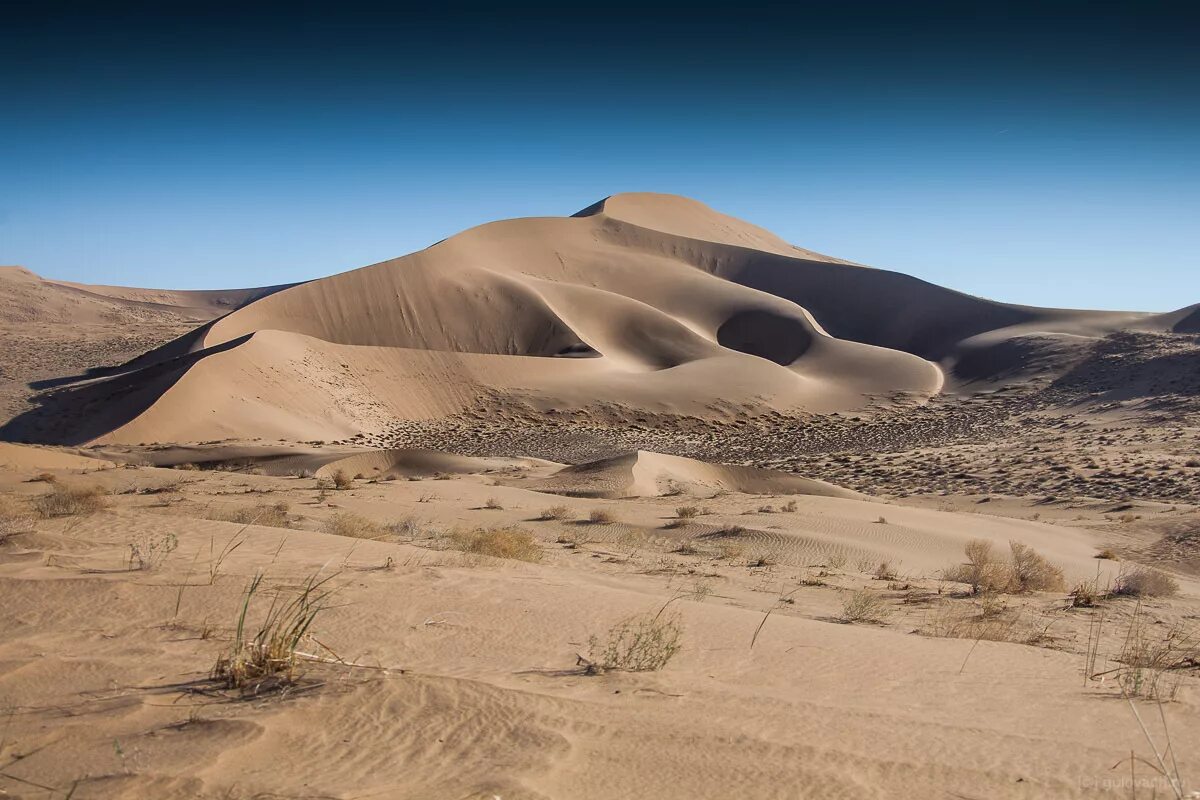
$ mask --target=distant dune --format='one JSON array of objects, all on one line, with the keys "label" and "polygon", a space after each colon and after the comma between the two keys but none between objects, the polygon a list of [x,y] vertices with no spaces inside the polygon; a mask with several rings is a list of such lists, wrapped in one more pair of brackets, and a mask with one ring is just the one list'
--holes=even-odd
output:
[{"label": "distant dune", "polygon": [[1125,328],[1167,331],[1194,326],[1193,316],[1053,310],[1006,305],[962,294],[898,273],[863,267],[794,247],[770,233],[685,198],[649,193],[609,197],[572,217],[519,219],[482,225],[408,256],[291,287],[230,292],[179,293],[41,282],[38,287],[82,303],[179,309],[202,317],[229,313],[102,376],[91,375],[40,399],[43,406],[10,422],[0,434],[11,439],[77,444],[199,441],[221,439],[339,440],[380,429],[390,420],[434,419],[514,399],[541,408],[683,414],[703,418],[742,411],[847,412],[899,398],[921,401],[946,385],[1024,369],[1030,364],[1067,359],[1074,343]]}]

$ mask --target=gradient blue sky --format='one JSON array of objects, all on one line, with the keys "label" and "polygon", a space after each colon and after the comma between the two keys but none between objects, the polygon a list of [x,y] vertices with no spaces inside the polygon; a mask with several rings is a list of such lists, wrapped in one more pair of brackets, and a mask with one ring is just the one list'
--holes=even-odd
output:
[{"label": "gradient blue sky", "polygon": [[1200,301],[1200,29],[1184,3],[814,4],[764,10],[744,6],[710,17],[697,6],[649,11],[615,6],[575,9],[445,7],[433,13],[300,3],[248,12],[216,5],[165,15],[155,3],[104,6],[51,2],[9,3],[0,21],[0,263],[21,264],[45,276],[86,282],[188,288],[264,285],[322,276],[411,252],[476,224],[512,216],[567,215],[611,193],[646,190],[688,195],[774,231],[795,244],[1001,300],[1039,305],[1167,310]]}]

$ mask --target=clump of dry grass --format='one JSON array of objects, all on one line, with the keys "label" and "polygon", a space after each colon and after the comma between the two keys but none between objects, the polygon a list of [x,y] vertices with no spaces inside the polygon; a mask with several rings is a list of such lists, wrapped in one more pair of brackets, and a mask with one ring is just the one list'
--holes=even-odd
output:
[{"label": "clump of dry grass", "polygon": [[786,503],[780,507],[781,512],[791,513],[796,512],[798,508],[798,504],[795,500],[791,500]]},{"label": "clump of dry grass", "polygon": [[844,600],[841,618],[844,622],[850,623],[865,622],[878,624],[883,622],[889,617],[891,612],[883,598],[866,588],[851,592]]},{"label": "clump of dry grass", "polygon": [[897,573],[891,562],[884,560],[878,565],[874,573],[874,577],[879,580],[895,581],[897,578]]},{"label": "clump of dry grass", "polygon": [[483,508],[489,510],[503,510],[503,506],[498,499],[494,497],[490,497],[485,501]]},{"label": "clump of dry grass", "polygon": [[1004,592],[1059,591],[1065,588],[1062,570],[1026,545],[1014,541],[1010,542],[1010,558],[1005,562],[994,553],[992,543],[986,540],[976,539],[967,543],[964,549],[967,562],[943,571],[944,580],[964,583],[970,586],[973,594]]},{"label": "clump of dry grass", "polygon": [[219,656],[211,672],[212,678],[226,688],[239,690],[242,694],[255,694],[288,686],[296,682],[299,649],[316,617],[327,607],[332,590],[327,588],[334,575],[321,578],[315,573],[305,580],[298,594],[288,601],[275,594],[266,614],[252,634],[247,627],[247,618],[252,603],[262,590],[263,576],[260,572],[253,578],[245,591],[233,641],[229,649]]},{"label": "clump of dry grass", "polygon": [[273,504],[263,504],[230,510],[220,510],[212,512],[208,515],[208,519],[247,525],[259,525],[268,527],[291,528],[291,521],[289,515],[290,507],[288,503],[281,501]]},{"label": "clump of dry grass", "polygon": [[108,506],[104,490],[97,486],[77,487],[68,487],[55,483],[50,491],[33,499],[33,507],[42,518],[88,515],[98,512]]},{"label": "clump of dry grass", "polygon": [[458,530],[450,533],[449,540],[452,547],[463,552],[494,557],[532,562],[540,561],[542,557],[542,550],[532,535],[523,529],[515,526],[480,528],[466,531]]},{"label": "clump of dry grass", "polygon": [[1104,548],[1096,554],[1095,558],[1103,560],[1119,560],[1117,554],[1112,550],[1108,548]]},{"label": "clump of dry grass", "polygon": [[569,507],[561,504],[556,506],[552,506],[542,510],[536,518],[540,521],[563,520],[569,518],[571,514]]},{"label": "clump of dry grass", "polygon": [[129,552],[127,561],[129,570],[150,570],[158,568],[178,546],[178,539],[172,532],[163,534],[142,534],[129,544]]},{"label": "clump of dry grass", "polygon": [[1136,566],[1128,570],[1122,570],[1115,580],[1111,594],[1118,596],[1149,597],[1164,597],[1176,595],[1180,589],[1177,582],[1167,574],[1142,566]]},{"label": "clump of dry grass", "polygon": [[1200,661],[1200,630],[1187,628],[1182,622],[1163,627],[1147,620],[1139,605],[1131,617],[1122,644],[1122,648],[1116,660],[1120,665],[1115,671],[1119,685],[1126,696],[1170,701],[1175,698],[1183,675],[1196,669]]},{"label": "clump of dry grass", "polygon": [[41,482],[53,484],[57,482],[57,478],[54,474],[47,472],[42,472],[30,478],[28,482]]},{"label": "clump of dry grass", "polygon": [[617,522],[616,514],[608,509],[598,508],[590,511],[589,516],[589,521],[594,524],[609,524]]},{"label": "clump of dry grass", "polygon": [[31,531],[34,525],[34,519],[26,504],[16,497],[7,495],[0,495],[0,545],[12,536]]},{"label": "clump of dry grass", "polygon": [[352,512],[340,512],[327,519],[322,528],[323,532],[334,535],[360,539],[379,540],[386,538],[388,531],[383,527],[372,520]]},{"label": "clump of dry grass", "polygon": [[679,613],[661,612],[655,615],[647,614],[637,615],[624,619],[611,628],[603,638],[592,636],[589,641],[589,654],[587,659],[581,659],[585,664],[589,673],[612,670],[635,671],[656,671],[662,669],[680,649],[683,630]]},{"label": "clump of dry grass", "polygon": [[411,539],[416,537],[420,531],[420,520],[412,516],[407,516],[389,523],[386,527],[388,532],[397,537]]},{"label": "clump of dry grass", "polygon": [[338,490],[345,490],[353,487],[353,478],[342,469],[336,469],[331,476],[333,487]]},{"label": "clump of dry grass", "polygon": [[701,511],[699,507],[695,506],[680,506],[675,509],[676,518],[682,520],[692,519],[700,515]]}]

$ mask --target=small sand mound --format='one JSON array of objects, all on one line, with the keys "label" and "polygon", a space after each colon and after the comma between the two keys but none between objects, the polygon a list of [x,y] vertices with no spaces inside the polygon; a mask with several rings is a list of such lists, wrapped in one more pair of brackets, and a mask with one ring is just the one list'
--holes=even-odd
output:
[{"label": "small sand mound", "polygon": [[824,482],[777,471],[748,467],[713,464],[686,458],[644,451],[637,451],[614,457],[565,468],[548,477],[523,484],[526,489],[584,497],[615,498],[723,491],[764,494],[793,494],[862,499],[861,494]]}]

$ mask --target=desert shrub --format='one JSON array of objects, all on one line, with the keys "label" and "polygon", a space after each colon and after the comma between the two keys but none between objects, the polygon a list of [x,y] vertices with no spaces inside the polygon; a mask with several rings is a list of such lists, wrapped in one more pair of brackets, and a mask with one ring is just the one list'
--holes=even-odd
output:
[{"label": "desert shrub", "polygon": [[402,538],[415,538],[420,532],[420,521],[415,517],[411,516],[407,516],[389,523],[386,527],[388,532],[393,535]]},{"label": "desert shrub", "polygon": [[1108,548],[1104,548],[1096,554],[1095,558],[1103,560],[1119,560],[1117,554],[1112,550]]},{"label": "desert shrub", "polygon": [[753,568],[769,567],[777,565],[781,561],[782,555],[778,549],[763,548],[755,549],[748,557],[747,566]]},{"label": "desert shrub", "polygon": [[333,487],[338,490],[345,490],[353,487],[353,478],[342,469],[336,469],[331,476]]},{"label": "desert shrub", "polygon": [[372,520],[352,512],[340,512],[327,519],[322,528],[323,532],[334,535],[361,539],[380,540],[387,536],[387,530]]},{"label": "desert shrub", "polygon": [[789,513],[796,512],[798,507],[796,500],[791,500],[781,506],[781,511]]},{"label": "desert shrub", "polygon": [[725,541],[716,543],[717,554],[717,558],[730,561],[740,559],[744,554],[746,549],[744,544],[732,541]]},{"label": "desert shrub", "polygon": [[257,525],[281,528],[291,528],[291,522],[289,516],[290,505],[283,501],[272,504],[263,504],[230,510],[219,510],[209,514],[208,518],[217,521],[223,521],[246,525]]},{"label": "desert shrub", "polygon": [[557,505],[542,510],[536,518],[541,521],[561,520],[566,519],[570,516],[570,508],[564,505]]},{"label": "desert shrub", "polygon": [[606,509],[598,508],[592,510],[589,514],[589,521],[594,524],[608,524],[616,522],[617,518],[614,512]]},{"label": "desert shrub", "polygon": [[623,620],[611,628],[602,639],[596,636],[590,637],[588,663],[589,671],[621,670],[626,671],[656,671],[662,669],[679,650],[683,631],[679,614],[667,612],[655,615],[647,614],[636,615]]},{"label": "desert shrub", "polygon": [[55,483],[50,492],[34,497],[33,504],[35,511],[44,518],[84,515],[95,513],[106,507],[105,491],[98,487],[68,487]]},{"label": "desert shrub", "polygon": [[1060,568],[1052,564],[1030,547],[1015,541],[1010,542],[1010,557],[1008,561],[1002,560],[995,555],[992,544],[988,540],[976,539],[967,543],[964,549],[966,562],[943,571],[943,579],[968,584],[972,593],[995,592],[1061,591],[1064,587],[1063,573]]},{"label": "desert shrub", "polygon": [[1172,596],[1178,593],[1179,589],[1178,583],[1167,574],[1142,566],[1136,566],[1131,569],[1121,571],[1114,582],[1112,594],[1120,596],[1149,597],[1163,597]]},{"label": "desert shrub", "polygon": [[700,509],[695,506],[680,506],[675,509],[676,518],[681,519],[692,519],[700,514]]},{"label": "desert shrub", "polygon": [[54,474],[47,472],[42,472],[29,479],[29,482],[41,482],[53,484],[57,482],[57,478]]},{"label": "desert shrub", "polygon": [[1069,595],[1072,607],[1083,608],[1088,608],[1096,606],[1103,597],[1103,592],[1101,592],[1095,579],[1080,582],[1075,585]]},{"label": "desert shrub", "polygon": [[453,548],[464,552],[494,557],[532,562],[540,561],[542,557],[541,547],[530,533],[521,528],[513,526],[480,528],[467,531],[455,531],[450,534],[450,543]]},{"label": "desert shrub", "polygon": [[887,619],[890,613],[885,601],[879,596],[867,589],[862,589],[850,593],[844,600],[841,619],[848,623],[864,622],[881,623]]},{"label": "desert shrub", "polygon": [[1035,591],[1061,591],[1064,587],[1063,570],[1052,564],[1031,548],[1014,540],[1010,545],[1011,556],[1010,567],[1010,590],[1022,592]]},{"label": "desert shrub", "polygon": [[158,568],[178,546],[178,539],[172,532],[163,534],[142,534],[129,544],[129,550],[127,562],[129,570],[150,570]]},{"label": "desert shrub", "polygon": [[256,694],[289,685],[296,682],[298,651],[317,615],[327,607],[332,590],[327,587],[333,575],[320,578],[316,573],[307,579],[296,596],[287,601],[275,595],[264,618],[253,632],[246,625],[251,604],[262,590],[263,575],[259,572],[251,581],[244,594],[233,641],[229,649],[218,657],[211,674],[212,678],[227,689],[238,689],[244,694]]},{"label": "desert shrub", "polygon": [[483,507],[489,510],[503,510],[503,506],[496,497],[491,497],[486,500]]},{"label": "desert shrub", "polygon": [[874,573],[874,577],[879,580],[884,580],[893,581],[897,579],[897,574],[894,568],[889,561],[882,561],[877,567]]}]

